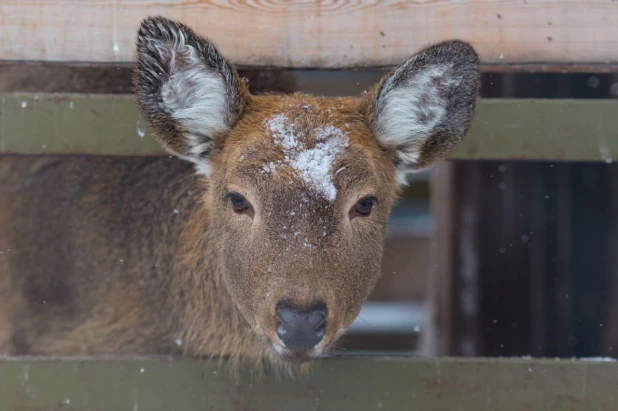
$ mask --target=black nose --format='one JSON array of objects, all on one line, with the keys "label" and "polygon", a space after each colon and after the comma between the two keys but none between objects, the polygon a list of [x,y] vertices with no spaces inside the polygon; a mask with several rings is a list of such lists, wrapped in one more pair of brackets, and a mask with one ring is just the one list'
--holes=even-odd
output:
[{"label": "black nose", "polygon": [[326,306],[322,303],[317,303],[313,305],[311,309],[304,311],[295,310],[292,306],[285,302],[278,303],[276,310],[278,319],[277,330],[277,334],[286,347],[292,349],[311,349],[317,345],[323,338],[326,321]]}]

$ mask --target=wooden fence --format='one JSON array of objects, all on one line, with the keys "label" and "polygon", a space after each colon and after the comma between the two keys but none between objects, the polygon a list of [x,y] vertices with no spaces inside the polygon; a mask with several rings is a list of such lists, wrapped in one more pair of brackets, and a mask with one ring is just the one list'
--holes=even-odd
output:
[{"label": "wooden fence", "polygon": [[[492,1],[488,0],[440,1],[205,1],[83,0],[63,1],[7,0],[0,2],[0,144],[0,155],[163,155],[139,115],[128,84],[128,73],[135,54],[134,41],[139,20],[152,14],[181,20],[212,39],[260,90],[332,92],[333,87],[312,83],[312,69],[342,70],[337,94],[356,94],[379,76],[384,68],[400,62],[428,43],[454,38],[470,41],[479,51],[485,72],[615,73],[618,69],[618,3],[604,0],[568,1]],[[259,378],[246,368],[231,376],[213,363],[187,359],[62,359],[0,358],[0,411],[30,409],[120,409],[147,410],[312,409],[525,410],[618,410],[617,362],[526,359],[417,359],[406,357],[346,357],[321,360],[310,375],[294,380],[267,374]],[[450,159],[465,162],[484,160],[580,161],[606,163],[618,161],[618,100],[609,99],[483,99],[469,136]],[[440,328],[437,341],[428,332],[427,341],[439,346],[439,353],[458,354],[461,340],[469,337],[462,329],[476,330],[480,322],[462,315],[458,309],[467,274],[461,270],[460,251],[466,222],[452,204],[466,204],[462,187],[475,189],[456,163],[439,166],[432,176],[432,209],[437,222],[431,238],[431,257],[441,264],[432,270],[431,314]],[[616,333],[618,324],[608,325]]]}]

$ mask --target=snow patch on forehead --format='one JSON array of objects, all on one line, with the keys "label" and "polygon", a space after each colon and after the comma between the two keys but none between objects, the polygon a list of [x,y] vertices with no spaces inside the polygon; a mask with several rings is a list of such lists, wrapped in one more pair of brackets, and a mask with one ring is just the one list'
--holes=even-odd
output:
[{"label": "snow patch on forehead", "polygon": [[319,140],[323,140],[334,137],[341,138],[345,138],[343,131],[336,127],[331,125],[328,126],[317,128],[315,132],[315,137]]},{"label": "snow patch on forehead", "polygon": [[286,116],[282,114],[273,117],[267,120],[267,128],[272,134],[275,143],[280,145],[288,151],[296,149],[300,143],[295,132],[295,124],[289,122]]},{"label": "snow patch on forehead", "polygon": [[265,128],[271,133],[274,143],[282,147],[285,157],[284,161],[296,171],[306,184],[330,202],[335,200],[337,192],[331,172],[334,160],[344,152],[349,142],[346,133],[336,127],[331,125],[319,127],[314,130],[316,141],[315,147],[307,148],[298,136],[295,124],[288,119],[284,114],[278,114],[265,121]]},{"label": "snow patch on forehead", "polygon": [[338,137],[334,137],[324,142],[320,142],[316,144],[315,148],[305,150],[298,153],[297,157],[292,159],[290,163],[299,173],[301,177],[319,193],[332,203],[335,200],[337,191],[334,185],[331,173],[333,162],[347,147],[347,138],[343,139]]}]

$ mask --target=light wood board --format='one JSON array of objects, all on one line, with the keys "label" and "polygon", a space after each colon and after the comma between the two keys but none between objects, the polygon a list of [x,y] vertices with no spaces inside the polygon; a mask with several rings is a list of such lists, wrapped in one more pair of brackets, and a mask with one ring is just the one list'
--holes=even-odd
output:
[{"label": "light wood board", "polygon": [[603,0],[458,0],[400,0],[368,1],[358,0],[300,1],[165,0],[157,1],[135,0],[1,0],[0,7],[0,60],[27,60],[105,62],[129,62],[135,59],[135,37],[140,21],[147,16],[161,15],[184,22],[201,34],[211,38],[234,64],[250,66],[272,66],[296,68],[325,68],[389,66],[400,62],[424,46],[442,40],[457,38],[471,42],[481,55],[483,63],[491,65],[546,64],[602,64],[618,62],[618,2]]}]

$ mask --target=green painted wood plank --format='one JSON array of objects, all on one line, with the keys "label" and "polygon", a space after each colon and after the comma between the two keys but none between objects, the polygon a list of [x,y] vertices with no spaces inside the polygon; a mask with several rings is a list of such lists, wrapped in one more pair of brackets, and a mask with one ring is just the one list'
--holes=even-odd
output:
[{"label": "green painted wood plank", "polygon": [[133,96],[127,95],[42,94],[20,94],[8,93],[1,94],[0,119],[0,153],[31,154],[89,154],[112,155],[158,155],[164,152],[149,134],[146,126],[138,113],[137,106]]},{"label": "green painted wood plank", "polygon": [[259,377],[248,369],[241,369],[233,376],[212,363],[186,359],[143,359],[57,360],[16,359],[0,361],[0,410],[176,410],[396,410],[442,411],[447,410],[497,410],[501,411],[540,410],[618,410],[618,363],[557,360],[493,359],[431,359],[366,357],[362,358],[337,358],[322,360],[309,375],[292,378],[267,374]]},{"label": "green painted wood plank", "polygon": [[618,159],[618,100],[597,99],[593,100],[575,99],[490,99],[481,100],[476,118],[467,137],[451,157],[455,159],[479,160],[483,159],[526,160],[548,160],[601,161],[610,162]]},{"label": "green painted wood plank", "polygon": [[[450,158],[454,159],[483,160],[540,160],[613,161],[618,159],[618,100],[575,100],[485,99],[480,101],[477,116],[466,139]],[[0,153],[27,154],[87,154],[110,155],[160,155],[164,153],[148,132],[146,125],[140,117],[133,97],[126,95],[43,94],[4,93],[0,95]]]}]

